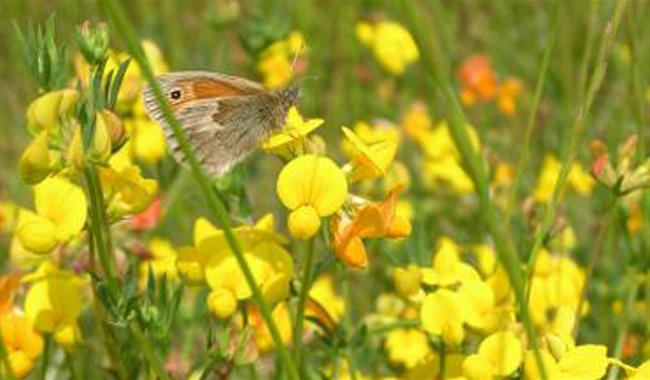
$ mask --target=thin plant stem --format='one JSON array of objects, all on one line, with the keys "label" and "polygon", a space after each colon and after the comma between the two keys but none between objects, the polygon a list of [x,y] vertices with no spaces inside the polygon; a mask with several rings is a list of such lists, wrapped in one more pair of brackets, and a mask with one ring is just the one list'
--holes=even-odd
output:
[{"label": "thin plant stem", "polygon": [[89,232],[92,236],[90,243],[95,245],[92,251],[97,253],[103,270],[104,279],[110,292],[115,300],[119,293],[119,287],[115,273],[116,273],[113,262],[109,256],[112,254],[108,251],[106,241],[111,239],[104,236],[106,230],[102,225],[104,222],[100,211],[103,201],[100,188],[101,186],[96,175],[96,168],[89,166],[84,170],[84,176],[86,183],[90,200],[90,214],[91,220]]},{"label": "thin plant stem", "polygon": [[[637,296],[639,286],[637,278],[634,277],[634,273],[631,273],[631,281],[630,290],[624,304],[624,310],[622,324],[618,333],[612,357],[616,363],[620,363],[620,358],[622,354],[624,342],[629,328],[629,316],[632,311],[633,304]],[[609,371],[607,375],[607,380],[613,380],[617,379],[620,368],[617,364],[610,367]]]},{"label": "thin plant stem", "polygon": [[52,339],[50,334],[46,334],[44,337],[44,343],[40,365],[39,380],[45,380],[47,376],[47,372],[49,365],[50,350],[52,345],[50,340]]},{"label": "thin plant stem", "polygon": [[586,95],[583,102],[579,108],[573,122],[571,139],[568,151],[562,162],[559,176],[554,186],[551,199],[545,210],[540,226],[537,229],[532,247],[529,256],[529,262],[534,262],[541,248],[548,231],[551,227],[555,217],[557,205],[562,194],[568,178],[569,171],[576,158],[578,149],[586,126],[586,118],[590,110],[596,94],[602,83],[605,73],[607,65],[607,58],[611,49],[616,33],[624,12],[627,0],[622,0],[618,2],[612,21],[608,23],[603,33],[603,37],[597,58],[597,62],[591,77]]},{"label": "thin plant stem", "polygon": [[[349,285],[350,280],[347,271],[345,271],[346,278],[343,282],[342,287],[343,296],[346,301],[347,305],[347,309],[344,318],[344,322],[346,327],[345,331],[349,334],[353,327],[352,314],[351,304],[352,305],[351,299],[351,295]],[[353,348],[348,346],[344,349],[345,358],[348,364],[348,370],[351,380],[357,380],[357,368],[353,353]]]},{"label": "thin plant stem", "polygon": [[611,202],[604,220],[602,222],[596,235],[593,248],[591,251],[591,255],[585,277],[585,281],[578,301],[577,308],[575,312],[577,316],[573,331],[573,337],[576,338],[578,334],[581,320],[580,316],[587,294],[589,285],[593,276],[595,268],[599,262],[604,248],[605,238],[616,214],[617,208],[617,198],[614,198]]},{"label": "thin plant stem", "polygon": [[199,187],[224,234],[251,291],[253,299],[256,303],[265,321],[270,333],[278,355],[289,377],[294,380],[299,380],[299,376],[294,363],[283,342],[278,328],[273,319],[271,309],[264,299],[261,291],[245,258],[240,244],[231,227],[228,215],[223,205],[217,197],[208,177],[195,155],[181,126],[176,118],[172,109],[153,73],[152,69],[137,40],[133,29],[127,19],[122,5],[116,0],[102,0],[103,5],[115,27],[124,40],[130,54],[137,62],[146,81],[152,89],[155,99],[160,106],[164,119],[169,125],[198,183]]},{"label": "thin plant stem", "polygon": [[296,317],[293,334],[294,356],[294,360],[299,367],[300,373],[303,373],[304,363],[303,364],[302,345],[302,340],[306,302],[308,298],[309,291],[311,287],[314,267],[315,238],[311,238],[307,244],[307,249],[303,271],[302,284],[299,295],[296,313]]},{"label": "thin plant stem", "polygon": [[528,116],[524,139],[516,169],[515,175],[508,199],[508,207],[505,220],[509,226],[513,210],[515,206],[518,191],[521,183],[522,177],[528,161],[530,142],[535,125],[536,118],[539,107],[540,101],[549,67],[550,57],[555,45],[556,33],[553,33],[547,43],[537,81],[530,111]]},{"label": "thin plant stem", "polygon": [[65,355],[65,359],[66,367],[68,368],[68,372],[70,376],[70,380],[76,380],[78,379],[74,366],[74,362],[72,354],[66,351]]}]

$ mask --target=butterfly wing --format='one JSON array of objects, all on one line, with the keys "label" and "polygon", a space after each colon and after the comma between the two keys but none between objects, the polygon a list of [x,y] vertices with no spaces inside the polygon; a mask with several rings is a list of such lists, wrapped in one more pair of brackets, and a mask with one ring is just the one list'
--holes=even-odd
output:
[{"label": "butterfly wing", "polygon": [[[244,79],[220,74],[203,72],[181,72],[164,75],[158,78],[162,88],[171,104],[176,116],[184,130],[188,139],[198,158],[210,174],[220,175],[226,172],[235,164],[243,159],[274,127],[273,108],[276,104],[274,97],[258,84]],[[166,122],[150,88],[146,88],[143,93],[146,112],[163,127],[171,152],[178,161],[183,162],[184,157],[170,127]]]}]

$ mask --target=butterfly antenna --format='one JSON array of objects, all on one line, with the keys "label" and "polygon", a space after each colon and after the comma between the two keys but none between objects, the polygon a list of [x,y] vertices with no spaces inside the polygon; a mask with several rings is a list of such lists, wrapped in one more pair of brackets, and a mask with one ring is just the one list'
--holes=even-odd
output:
[{"label": "butterfly antenna", "polygon": [[304,44],[301,40],[301,42],[299,47],[294,54],[293,60],[291,66],[291,70],[292,74],[295,74],[295,66],[299,57],[303,51],[304,49]]}]

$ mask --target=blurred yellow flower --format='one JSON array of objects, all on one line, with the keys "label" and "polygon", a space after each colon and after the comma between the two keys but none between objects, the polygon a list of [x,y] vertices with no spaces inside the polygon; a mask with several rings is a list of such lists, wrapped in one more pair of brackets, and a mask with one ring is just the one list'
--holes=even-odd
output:
[{"label": "blurred yellow flower", "polygon": [[[309,292],[309,298],[321,305],[333,322],[338,322],[345,312],[345,300],[335,292],[333,281],[333,277],[329,274],[324,274],[315,280]],[[308,316],[317,314],[313,309],[308,307],[306,314]]]},{"label": "blurred yellow flower", "polygon": [[408,298],[419,293],[421,288],[422,277],[423,277],[421,268],[412,264],[405,268],[395,268],[393,275],[393,282],[397,294],[405,298]]},{"label": "blurred yellow flower", "polygon": [[355,127],[355,132],[345,127],[342,128],[344,135],[350,144],[348,150],[348,156],[351,161],[348,168],[345,170],[349,172],[349,179],[351,183],[363,180],[370,180],[384,176],[389,166],[392,162],[396,154],[399,142],[399,135],[396,129],[374,130],[364,124],[360,124]]},{"label": "blurred yellow flower", "polygon": [[323,124],[324,120],[320,119],[312,119],[304,120],[296,107],[292,106],[289,110],[286,118],[284,128],[271,136],[263,143],[262,148],[268,152],[274,153],[283,158],[290,159],[306,152],[305,146],[307,143],[307,135]]},{"label": "blurred yellow flower", "polygon": [[472,181],[463,168],[458,160],[453,158],[452,156],[447,156],[438,160],[428,160],[424,162],[424,170],[426,177],[427,185],[432,188],[439,184],[443,184],[448,186],[458,194],[469,194],[474,192],[474,186]]},{"label": "blurred yellow flower", "polygon": [[[560,174],[561,164],[553,154],[547,154],[544,158],[541,171],[533,195],[536,202],[543,203],[550,201],[552,196],[555,185]],[[587,173],[583,170],[580,164],[574,163],[571,167],[566,181],[577,194],[585,196],[590,194],[596,181]]]},{"label": "blurred yellow flower", "polygon": [[373,25],[367,22],[361,22],[357,23],[355,32],[359,41],[371,49],[379,63],[389,72],[395,75],[399,75],[403,74],[407,66],[419,59],[419,51],[409,31],[399,24],[391,21],[382,21]]},{"label": "blurred yellow flower", "polygon": [[59,125],[60,120],[71,116],[74,111],[76,103],[80,95],[78,91],[74,89],[61,89],[63,90],[52,91],[40,96],[29,105],[27,111],[27,119],[28,129],[34,133],[46,130],[56,133]]},{"label": "blurred yellow flower", "polygon": [[423,102],[414,102],[408,109],[404,116],[401,124],[405,134],[415,141],[419,141],[428,133],[433,129],[433,121],[429,114],[428,109]]},{"label": "blurred yellow flower", "polygon": [[647,360],[641,364],[632,374],[632,375],[627,378],[627,380],[645,380],[649,378],[650,378],[650,360]]},{"label": "blurred yellow flower", "polygon": [[276,89],[284,87],[289,83],[295,74],[293,70],[292,63],[295,58],[304,55],[305,44],[304,39],[301,33],[294,31],[285,39],[274,42],[261,53],[256,67],[258,72],[262,75],[265,86],[270,89]]},{"label": "blurred yellow flower", "polygon": [[292,236],[301,239],[307,239],[311,237],[318,231],[321,222],[320,217],[328,216],[336,212],[343,204],[347,196],[347,183],[341,169],[329,158],[309,154],[298,157],[287,164],[279,174],[277,182],[277,193],[284,206],[292,210],[289,216],[288,225]]},{"label": "blurred yellow flower", "polygon": [[237,306],[237,300],[233,292],[225,288],[220,288],[213,291],[209,294],[207,302],[209,308],[215,316],[219,319],[227,319],[235,313]]},{"label": "blurred yellow flower", "polygon": [[125,120],[125,128],[129,136],[129,144],[131,156],[148,164],[153,164],[159,161],[165,154],[167,146],[164,134],[160,125],[147,118],[136,117]]},{"label": "blurred yellow flower", "polygon": [[473,280],[480,281],[480,277],[476,270],[468,264],[460,261],[460,247],[451,239],[447,237],[442,237],[439,242],[439,246],[434,255],[432,268],[423,268],[423,282],[427,284],[445,287],[451,286],[466,281]]},{"label": "blurred yellow flower", "polygon": [[150,268],[153,275],[157,279],[165,275],[168,280],[176,280],[178,277],[178,273],[176,265],[177,255],[175,249],[169,241],[154,236],[149,243],[147,252],[151,255],[140,262],[140,269],[141,288],[144,288],[146,285]]},{"label": "blurred yellow flower", "polygon": [[28,250],[34,253],[44,254],[55,248],[58,244],[67,242],[79,234],[84,226],[87,216],[87,208],[86,199],[82,189],[63,177],[50,177],[34,187],[34,193],[36,213],[26,210],[20,214],[16,233],[22,245]]},{"label": "blurred yellow flower", "polygon": [[83,279],[71,272],[59,269],[56,265],[49,261],[45,261],[39,267],[37,271],[23,278],[23,282],[33,282],[26,294],[24,304],[25,314],[37,331],[53,334],[55,341],[67,350],[71,350],[82,339],[76,320],[81,313],[83,306],[82,291]]},{"label": "blurred yellow flower", "polygon": [[397,197],[402,189],[398,188],[391,191],[383,202],[378,203],[362,200],[352,204],[353,214],[349,216],[346,212],[337,213],[330,221],[331,238],[335,255],[347,265],[356,268],[365,268],[368,262],[367,255],[362,239],[369,238],[387,237],[392,238],[408,236],[411,232],[410,221],[403,218],[396,214]]},{"label": "blurred yellow flower", "polygon": [[[31,371],[35,365],[38,357],[41,355],[43,348],[43,339],[33,329],[24,316],[12,313],[0,314],[0,331],[6,351],[8,362],[11,367],[13,374],[19,379],[25,378]],[[0,370],[0,375],[5,376],[6,372]]]},{"label": "blurred yellow flower", "polygon": [[482,341],[476,354],[471,355],[466,358],[463,364],[463,372],[466,377],[471,380],[491,379],[497,377],[506,377],[515,372],[522,363],[523,357],[522,344],[512,332],[498,332],[489,336]]},{"label": "blurred yellow flower", "polygon": [[401,364],[407,369],[411,368],[426,359],[433,351],[429,345],[427,335],[423,331],[416,329],[404,329],[401,328],[392,330],[387,334],[384,346],[388,354],[389,361],[394,364]]}]

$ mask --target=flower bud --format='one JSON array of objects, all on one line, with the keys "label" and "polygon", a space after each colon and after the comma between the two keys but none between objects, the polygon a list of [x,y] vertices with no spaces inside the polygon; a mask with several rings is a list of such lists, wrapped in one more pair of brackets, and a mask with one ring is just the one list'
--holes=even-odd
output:
[{"label": "flower bud", "polygon": [[274,273],[272,277],[263,284],[262,289],[263,296],[267,303],[272,306],[276,305],[279,302],[287,298],[289,294],[289,280],[286,274],[282,273]]},{"label": "flower bud", "polygon": [[24,182],[30,185],[34,185],[40,182],[48,176],[51,171],[50,166],[52,162],[48,148],[48,136],[47,131],[42,131],[26,148],[19,162],[19,172]]},{"label": "flower bud", "polygon": [[230,317],[236,310],[237,305],[237,301],[234,295],[230,290],[221,288],[216,290],[212,291],[208,297],[208,307],[214,314],[218,319],[226,319]]},{"label": "flower bud", "polygon": [[108,31],[105,23],[99,23],[93,26],[89,21],[85,21],[77,30],[76,38],[77,40],[77,45],[87,62],[91,64],[98,64],[104,59],[108,51],[109,37]]},{"label": "flower bud", "polygon": [[127,140],[127,136],[126,131],[124,125],[122,121],[117,114],[108,110],[103,110],[98,113],[97,117],[98,123],[100,119],[106,125],[109,137],[110,137],[111,150],[113,153],[119,150],[124,144]]},{"label": "flower bud", "polygon": [[44,130],[54,129],[58,124],[59,119],[69,115],[74,111],[74,107],[79,97],[79,91],[72,89],[65,89],[61,90],[48,92],[35,100],[30,104],[27,110],[27,116],[28,128],[35,133]]},{"label": "flower bud", "polygon": [[[109,131],[110,127],[107,121],[114,127],[114,123],[115,119],[109,116],[105,116],[104,111],[97,114],[93,139],[90,151],[90,157],[100,163],[105,163],[109,158],[111,154],[111,135]],[[107,111],[105,112],[109,113],[111,112]]]},{"label": "flower bud", "polygon": [[70,162],[74,168],[80,171],[85,167],[85,159],[83,143],[81,133],[81,129],[79,124],[75,122],[76,126],[74,129],[73,135],[68,148],[67,157]]},{"label": "flower bud", "polygon": [[301,206],[301,207],[292,212],[289,216],[288,225],[291,235],[302,240],[306,240],[313,236],[318,230],[320,226],[320,219],[314,207],[310,206]]},{"label": "flower bud", "polygon": [[34,217],[20,224],[17,230],[17,236],[21,244],[28,250],[34,253],[40,254],[44,254],[48,253],[55,248],[58,243],[56,236],[55,226],[47,219],[40,217]]},{"label": "flower bud", "polygon": [[79,330],[77,326],[73,323],[71,324],[65,324],[61,326],[54,332],[53,336],[55,341],[63,348],[68,352],[72,351],[77,344],[81,341],[81,335]]},{"label": "flower bud", "polygon": [[550,333],[546,335],[546,340],[550,351],[554,358],[559,361],[564,355],[567,351],[569,347],[563,338],[558,335]]}]

